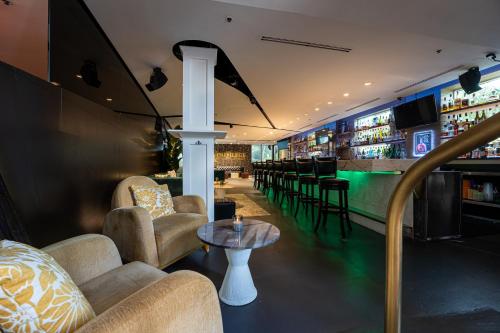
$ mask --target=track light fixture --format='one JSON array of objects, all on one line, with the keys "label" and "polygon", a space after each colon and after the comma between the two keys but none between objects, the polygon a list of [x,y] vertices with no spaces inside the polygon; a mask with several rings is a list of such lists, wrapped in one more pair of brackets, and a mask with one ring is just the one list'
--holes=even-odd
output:
[{"label": "track light fixture", "polygon": [[157,67],[153,69],[153,73],[151,74],[149,83],[147,85],[146,83],[146,87],[149,91],[153,91],[158,89],[165,85],[168,80],[167,76],[163,73],[161,68]]},{"label": "track light fixture", "polygon": [[102,82],[98,79],[98,75],[97,66],[95,62],[88,60],[86,60],[83,66],[82,66],[80,70],[80,74],[84,82],[88,85],[97,88],[99,88]]},{"label": "track light fixture", "polygon": [[491,52],[490,54],[489,52],[486,56],[486,58],[491,60],[492,61],[496,62],[500,62],[500,60],[498,60],[495,53]]}]

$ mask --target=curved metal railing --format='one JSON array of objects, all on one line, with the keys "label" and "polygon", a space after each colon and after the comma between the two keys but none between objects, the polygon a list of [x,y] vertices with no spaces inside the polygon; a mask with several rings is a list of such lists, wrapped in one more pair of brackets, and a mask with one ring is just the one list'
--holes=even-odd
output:
[{"label": "curved metal railing", "polygon": [[402,269],[402,219],[406,202],[416,185],[436,168],[474,149],[491,141],[500,136],[500,114],[496,114],[453,139],[441,145],[413,164],[405,173],[393,193],[388,206],[387,213],[386,238],[386,289],[385,312],[385,333],[399,333],[401,325],[401,291]]}]

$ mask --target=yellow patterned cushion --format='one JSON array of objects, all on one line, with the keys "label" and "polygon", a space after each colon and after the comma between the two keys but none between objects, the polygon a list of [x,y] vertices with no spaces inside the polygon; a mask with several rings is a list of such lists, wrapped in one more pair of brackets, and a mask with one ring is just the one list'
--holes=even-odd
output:
[{"label": "yellow patterned cushion", "polygon": [[140,207],[145,208],[149,212],[153,219],[168,215],[175,214],[173,202],[170,192],[167,185],[148,186],[136,185],[132,185],[131,188],[134,199],[135,204]]},{"label": "yellow patterned cushion", "polygon": [[44,252],[27,245],[3,239],[0,243],[0,325],[6,333],[65,332],[72,332],[93,318],[95,314],[90,305],[68,274],[59,266],[53,258]]}]

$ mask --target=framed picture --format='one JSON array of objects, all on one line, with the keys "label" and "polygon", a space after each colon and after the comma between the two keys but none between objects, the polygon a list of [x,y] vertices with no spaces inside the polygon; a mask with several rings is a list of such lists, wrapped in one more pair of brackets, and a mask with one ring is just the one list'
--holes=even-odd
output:
[{"label": "framed picture", "polygon": [[414,133],[413,148],[413,155],[417,157],[419,157],[423,156],[433,149],[433,131],[431,130],[427,130],[425,131],[416,132]]}]

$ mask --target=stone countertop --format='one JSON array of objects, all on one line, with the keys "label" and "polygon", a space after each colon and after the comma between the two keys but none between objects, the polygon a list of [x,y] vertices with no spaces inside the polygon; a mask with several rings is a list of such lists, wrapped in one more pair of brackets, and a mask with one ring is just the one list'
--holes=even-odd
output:
[{"label": "stone countertop", "polygon": [[234,249],[252,249],[264,247],[272,244],[278,240],[280,236],[280,230],[273,225],[262,221],[251,219],[243,219],[243,229],[240,233],[233,230],[233,222],[230,218],[225,220],[220,220],[212,223],[208,223],[200,227],[197,231],[198,238],[209,245],[225,248]]},{"label": "stone countertop", "polygon": [[418,159],[368,159],[364,160],[338,160],[338,170],[345,171],[354,171],[377,172],[385,172],[389,171],[400,172],[405,171]]}]

